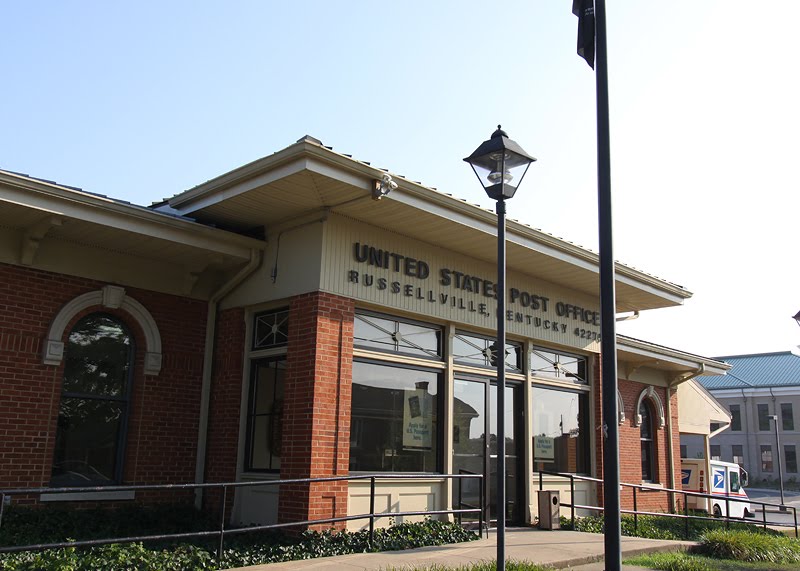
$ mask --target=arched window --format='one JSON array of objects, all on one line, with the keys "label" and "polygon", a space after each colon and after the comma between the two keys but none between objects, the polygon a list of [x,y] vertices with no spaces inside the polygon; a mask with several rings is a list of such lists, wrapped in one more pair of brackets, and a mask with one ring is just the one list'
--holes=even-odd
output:
[{"label": "arched window", "polygon": [[55,487],[70,486],[96,486],[121,482],[133,364],[134,345],[132,336],[126,326],[115,317],[102,313],[92,313],[79,320],[70,332],[65,349],[65,363],[53,465],[50,484]]},{"label": "arched window", "polygon": [[641,464],[642,468],[642,481],[647,482],[655,482],[655,456],[654,437],[655,433],[652,413],[650,405],[646,399],[640,402],[638,413],[640,417]]}]

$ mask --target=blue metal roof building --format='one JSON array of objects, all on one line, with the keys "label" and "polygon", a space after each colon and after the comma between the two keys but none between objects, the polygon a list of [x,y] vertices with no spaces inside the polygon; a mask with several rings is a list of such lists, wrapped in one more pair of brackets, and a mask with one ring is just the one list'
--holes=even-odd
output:
[{"label": "blue metal roof building", "polygon": [[703,387],[710,390],[800,386],[800,356],[788,351],[782,352],[715,357],[715,359],[729,363],[732,367],[725,376],[702,376],[697,378]]}]

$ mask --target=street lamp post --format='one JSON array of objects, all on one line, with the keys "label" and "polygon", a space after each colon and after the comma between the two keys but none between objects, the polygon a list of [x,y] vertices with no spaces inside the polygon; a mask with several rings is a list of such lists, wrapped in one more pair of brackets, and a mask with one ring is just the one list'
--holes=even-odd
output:
[{"label": "street lamp post", "polygon": [[497,336],[492,353],[492,362],[496,366],[497,386],[497,538],[497,571],[505,571],[505,417],[505,370],[506,304],[505,297],[506,257],[506,238],[505,234],[506,218],[505,200],[513,197],[528,168],[536,159],[528,154],[515,142],[509,139],[499,125],[489,140],[485,141],[468,157],[463,160],[470,164],[488,196],[496,201],[497,223],[497,282],[495,290],[497,301]]},{"label": "street lamp post", "polygon": [[781,500],[779,509],[783,512],[787,511],[784,498],[784,487],[782,465],[782,457],[781,453],[778,420],[778,414],[774,414],[769,417],[774,421],[777,453],[777,459],[779,476],[780,494]]}]

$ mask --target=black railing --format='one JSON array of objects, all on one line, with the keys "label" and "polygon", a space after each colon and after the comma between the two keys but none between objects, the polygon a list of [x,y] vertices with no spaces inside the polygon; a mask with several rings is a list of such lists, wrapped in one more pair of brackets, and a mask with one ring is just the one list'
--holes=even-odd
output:
[{"label": "black railing", "polygon": [[[712,521],[719,521],[719,517],[723,517],[728,528],[731,521],[762,526],[766,529],[768,525],[776,527],[793,527],[796,537],[800,538],[800,531],[798,524],[797,508],[784,506],[772,503],[732,497],[726,493],[725,498],[725,515],[714,517],[699,515],[690,512],[688,498],[701,498],[709,500],[719,500],[721,496],[697,492],[687,491],[642,484],[621,483],[620,486],[633,489],[633,510],[621,509],[621,513],[634,515],[634,529],[638,529],[638,515],[658,516],[683,519],[685,523],[684,530],[685,538],[689,537],[689,524],[691,520]],[[650,493],[659,492],[669,494],[674,499],[676,495],[681,495],[683,499],[683,513],[653,512],[638,510],[637,491]],[[543,475],[560,477],[569,479],[570,491],[570,503],[561,502],[562,506],[569,507],[571,511],[571,520],[574,528],[576,509],[603,512],[604,507],[575,504],[575,480],[604,484],[604,480],[585,476],[559,472],[539,471],[539,489],[543,490]],[[762,509],[762,521],[736,517],[730,515],[730,509],[731,503],[743,503],[760,505]],[[767,507],[777,508],[781,511],[792,510],[794,523],[767,522]]]},{"label": "black railing", "polygon": [[[112,544],[218,537],[217,560],[222,563],[225,536],[259,531],[369,519],[369,547],[374,545],[375,520],[383,517],[428,516],[453,514],[459,517],[467,513],[478,514],[480,526],[486,520],[482,507],[461,508],[459,484],[459,509],[444,510],[375,512],[375,498],[376,480],[458,479],[460,483],[466,479],[478,479],[483,490],[482,474],[380,474],[300,479],[193,484],[130,485],[93,487],[35,488],[0,490],[0,526],[2,521],[7,499],[17,496],[29,496],[39,494],[54,494],[108,492],[207,489],[222,489],[218,529],[195,532],[162,534],[77,541],[71,541],[15,546],[0,546],[0,553],[43,550],[70,547],[88,547]],[[370,480],[370,513],[328,518],[233,528],[225,528],[228,489],[299,484],[308,484],[324,482],[359,481]],[[81,501],[93,501],[89,498]]]}]

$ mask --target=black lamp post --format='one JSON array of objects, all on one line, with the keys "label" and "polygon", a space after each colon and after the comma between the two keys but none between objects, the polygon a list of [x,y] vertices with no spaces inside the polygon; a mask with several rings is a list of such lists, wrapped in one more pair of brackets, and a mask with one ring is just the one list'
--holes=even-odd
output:
[{"label": "black lamp post", "polygon": [[505,353],[506,323],[505,279],[506,271],[505,200],[513,197],[528,168],[536,159],[528,154],[515,142],[509,139],[499,125],[489,140],[485,141],[468,157],[463,160],[470,164],[489,197],[496,200],[497,224],[497,269],[498,273],[496,289],[497,307],[497,336],[493,352],[493,362],[497,371],[497,564],[497,571],[505,571],[505,426]]}]

